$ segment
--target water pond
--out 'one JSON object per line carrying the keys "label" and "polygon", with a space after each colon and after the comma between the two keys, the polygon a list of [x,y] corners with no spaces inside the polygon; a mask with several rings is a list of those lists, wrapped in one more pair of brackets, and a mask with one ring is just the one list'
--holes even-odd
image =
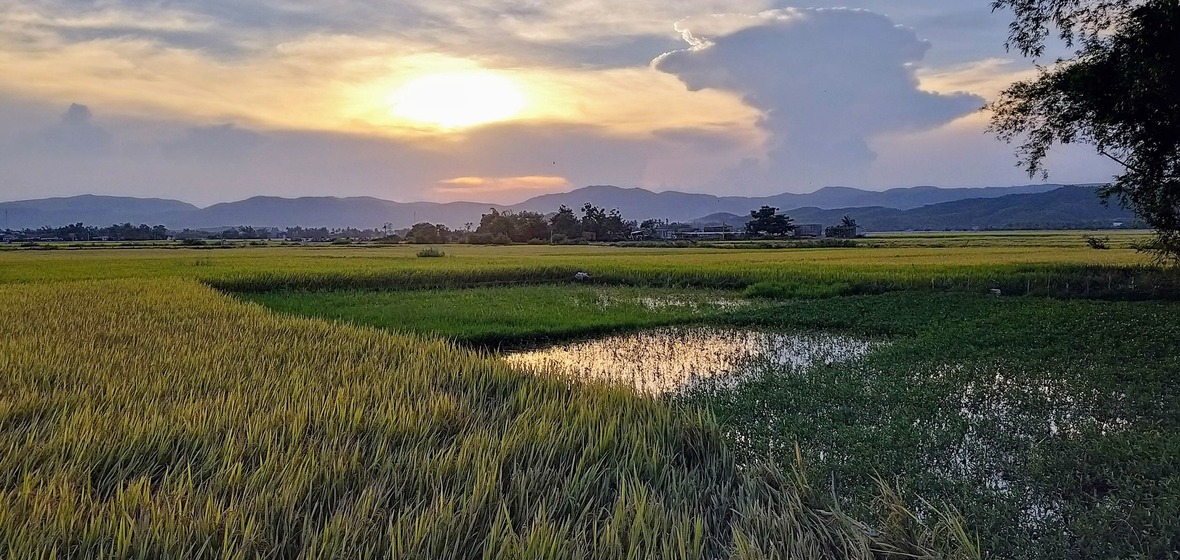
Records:
{"label": "water pond", "polygon": [[516,366],[531,370],[554,372],[577,379],[606,381],[629,384],[641,392],[656,394],[675,392],[705,384],[731,386],[743,379],[768,373],[788,374],[802,372],[818,364],[829,364],[853,359],[864,355],[882,343],[837,334],[814,332],[786,332],[707,326],[667,327],[505,354],[505,359]]}

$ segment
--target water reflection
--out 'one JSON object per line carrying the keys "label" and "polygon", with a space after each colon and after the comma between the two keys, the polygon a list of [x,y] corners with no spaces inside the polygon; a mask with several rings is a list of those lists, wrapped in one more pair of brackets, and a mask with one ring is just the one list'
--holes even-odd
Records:
{"label": "water reflection", "polygon": [[635,298],[622,296],[605,292],[600,292],[595,295],[595,304],[600,307],[609,307],[621,305],[637,304],[650,311],[660,310],[670,308],[684,308],[694,310],[717,310],[726,311],[738,309],[751,305],[749,300],[722,297],[696,298],[680,295],[644,296]]}
{"label": "water reflection", "polygon": [[828,364],[865,355],[878,343],[827,333],[787,333],[716,327],[671,327],[509,354],[504,358],[518,367],[560,373],[577,379],[600,380],[629,384],[642,392],[656,394],[671,392],[705,383],[728,387],[749,376],[771,372],[787,374],[802,371],[817,364]]}
{"label": "water reflection", "polygon": [[[961,442],[945,450],[928,451],[924,460],[930,473],[948,480],[969,482],[1013,506],[1019,513],[1016,521],[1023,529],[1053,531],[1067,521],[1065,511],[1070,505],[1060,494],[1056,481],[1030,477],[1044,462],[1056,460],[1055,454],[1061,445],[1090,438],[1104,438],[1130,429],[1131,421],[1117,412],[1129,408],[1127,395],[1121,391],[1102,391],[1045,371],[1031,370],[1014,363],[998,363],[989,365],[945,365],[935,369],[931,378],[952,383],[958,391],[947,396],[947,414],[915,423],[916,430],[935,433],[954,430],[961,434]],[[1100,377],[1101,371],[1079,375],[1083,379]]]}

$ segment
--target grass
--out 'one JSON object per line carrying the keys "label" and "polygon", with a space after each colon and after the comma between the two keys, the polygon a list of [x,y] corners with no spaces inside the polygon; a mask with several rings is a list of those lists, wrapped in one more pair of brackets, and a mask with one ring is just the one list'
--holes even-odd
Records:
{"label": "grass", "polygon": [[484,347],[512,347],[656,326],[702,321],[743,302],[732,293],[713,290],[654,289],[618,286],[593,286],[566,284],[507,287],[486,287],[466,289],[374,292],[368,291],[270,292],[243,294],[243,298],[285,313],[334,319],[397,331],[443,336],[468,345]]}
{"label": "grass", "polygon": [[857,362],[816,368],[804,376],[765,375],[730,391],[697,394],[693,401],[710,409],[750,456],[789,458],[783,451],[798,443],[821,477],[829,478],[849,509],[863,515],[864,498],[877,490],[859,478],[869,471],[899,477],[907,489],[927,498],[952,501],[980,534],[987,556],[1028,558],[1160,558],[1175,555],[1180,542],[1180,463],[1163,458],[1180,456],[1180,315],[1174,302],[1057,301],[1040,298],[1001,298],[961,294],[894,293],[881,296],[798,301],[750,309],[729,317],[733,324],[793,329],[832,329],[891,337],[893,343]]}
{"label": "grass", "polygon": [[953,279],[978,279],[1031,271],[1043,272],[1142,266],[1150,259],[1124,247],[1101,252],[1087,248],[1078,234],[1076,244],[1062,246],[1050,241],[1040,245],[997,245],[945,248],[916,246],[765,250],[717,249],[655,249],[596,246],[446,246],[447,259],[420,259],[415,256],[420,246],[315,247],[245,247],[217,250],[187,248],[103,249],[68,249],[56,251],[9,251],[1,254],[0,283],[123,278],[195,278],[269,290],[280,278],[292,283],[335,277],[337,284],[359,283],[366,279],[419,275],[442,276],[542,269],[554,274],[584,270],[598,276],[617,279],[634,278],[649,282],[745,285],[750,282],[795,277],[823,280],[842,278],[908,282],[917,285]]}
{"label": "grass", "polygon": [[922,525],[894,500],[886,505],[901,514],[871,533],[828,503],[800,472],[766,465],[741,467],[709,415],[645,398],[623,389],[522,374],[503,362],[442,340],[275,314],[187,279],[156,278],[0,284],[0,440],[0,556],[12,559],[66,557],[285,558],[931,558],[970,554],[964,531],[933,516]]}
{"label": "grass", "polygon": [[[1177,455],[1176,304],[983,297],[993,287],[1007,294],[1134,298],[1170,296],[1176,284],[1112,234],[1111,250],[1096,251],[1064,234],[1014,242],[961,236],[937,241],[900,239],[879,247],[784,249],[657,249],[601,247],[446,247],[446,259],[419,259],[415,247],[242,247],[215,251],[184,249],[9,251],[0,254],[0,372],[0,436],[0,558],[45,557],[768,558],[974,556],[972,534],[990,555],[1021,557],[1165,557],[1176,552],[1178,476],[1168,457]],[[490,355],[435,336],[450,336],[469,344],[498,344],[704,320],[762,327],[836,329],[888,337],[892,345],[856,363],[816,369],[803,379],[765,376],[727,393],[696,394],[690,401],[649,400],[624,389],[522,374]],[[702,306],[724,289],[761,291],[768,298],[736,310]],[[1027,506],[1048,498],[1056,516],[1037,529],[1022,525]],[[681,293],[698,306],[646,309],[639,297]],[[977,458],[955,471],[963,438],[978,442]],[[907,510],[896,497],[901,486],[931,500]],[[596,287],[568,283],[577,270],[590,272]],[[1007,477],[1009,491],[987,486],[996,473]],[[942,503],[962,508],[967,527]],[[579,300],[593,312],[567,312]]]}
{"label": "grass", "polygon": [[[585,335],[599,328],[606,333],[688,321],[779,329],[819,329],[888,338],[890,344],[860,361],[817,368],[804,375],[779,375],[772,371],[732,389],[691,394],[688,405],[710,409],[746,461],[773,458],[786,470],[796,463],[793,448],[797,443],[817,479],[828,480],[845,509],[861,519],[880,522],[868,505],[878,491],[873,474],[896,478],[912,494],[957,505],[989,556],[1032,558],[1168,557],[1180,541],[1180,468],[1156,458],[1180,456],[1180,345],[1180,316],[1175,303],[1062,300],[960,293],[897,292],[873,296],[838,297],[823,293],[777,293],[791,286],[754,284],[748,292],[771,290],[772,301],[758,300],[739,308],[645,309],[638,305],[602,306],[600,301],[674,297],[678,290],[579,286],[536,286],[392,292],[267,293],[248,297],[276,309],[353,321],[398,330],[439,334],[470,343]],[[685,292],[684,300],[705,302],[737,297],[737,292]]]}

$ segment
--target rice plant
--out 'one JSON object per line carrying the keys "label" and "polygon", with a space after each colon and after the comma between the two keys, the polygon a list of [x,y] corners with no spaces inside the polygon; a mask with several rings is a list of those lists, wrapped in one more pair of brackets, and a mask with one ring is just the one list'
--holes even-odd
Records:
{"label": "rice plant", "polygon": [[715,421],[700,412],[639,396],[626,389],[525,374],[497,359],[436,339],[278,315],[187,280],[161,279],[6,284],[0,290],[0,553],[5,559],[36,558],[928,558],[970,553],[929,519],[869,530],[831,507],[803,478],[769,466],[741,469]]}

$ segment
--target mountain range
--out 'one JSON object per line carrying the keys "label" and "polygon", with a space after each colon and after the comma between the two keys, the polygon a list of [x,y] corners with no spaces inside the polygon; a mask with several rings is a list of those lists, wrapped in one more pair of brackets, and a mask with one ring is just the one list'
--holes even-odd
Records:
{"label": "mountain range", "polygon": [[[1000,229],[1054,229],[1066,227],[1088,228],[1111,227],[1114,223],[1132,224],[1136,222],[1135,214],[1113,202],[1108,207],[1099,201],[1096,187],[1078,186],[1064,186],[1048,192],[1025,194],[1015,194],[992,198],[963,199],[907,209],[888,208],[879,206],[835,209],[824,209],[812,207],[794,209],[788,212],[796,224],[813,223],[828,225],[840,223],[843,216],[851,216],[866,231]],[[749,219],[748,214],[716,213],[698,219],[703,223],[722,223],[741,228]]]}
{"label": "mountain range", "polygon": [[491,207],[503,211],[553,212],[562,205],[577,209],[587,202],[606,209],[617,208],[629,219],[659,218],[674,221],[744,224],[750,210],[765,205],[782,209],[798,223],[836,224],[847,213],[870,231],[1023,227],[1050,227],[1111,221],[1130,221],[1133,214],[1117,206],[1105,207],[1096,198],[1094,186],[1028,185],[1011,187],[957,188],[916,187],[874,191],[845,187],[827,187],[808,194],[787,193],[763,197],[718,196],[671,191],[653,192],[645,189],[595,185],[568,192],[541,195],[512,206],[474,202],[396,202],[370,197],[315,197],[285,198],[261,196],[202,208],[176,200],[88,195],[0,203],[4,228],[22,229],[82,222],[90,226],[123,223],[164,225],[172,229],[207,229],[243,225],[259,227],[282,227],[379,228],[388,223],[398,229],[419,222],[441,223],[457,229],[478,221]]}

